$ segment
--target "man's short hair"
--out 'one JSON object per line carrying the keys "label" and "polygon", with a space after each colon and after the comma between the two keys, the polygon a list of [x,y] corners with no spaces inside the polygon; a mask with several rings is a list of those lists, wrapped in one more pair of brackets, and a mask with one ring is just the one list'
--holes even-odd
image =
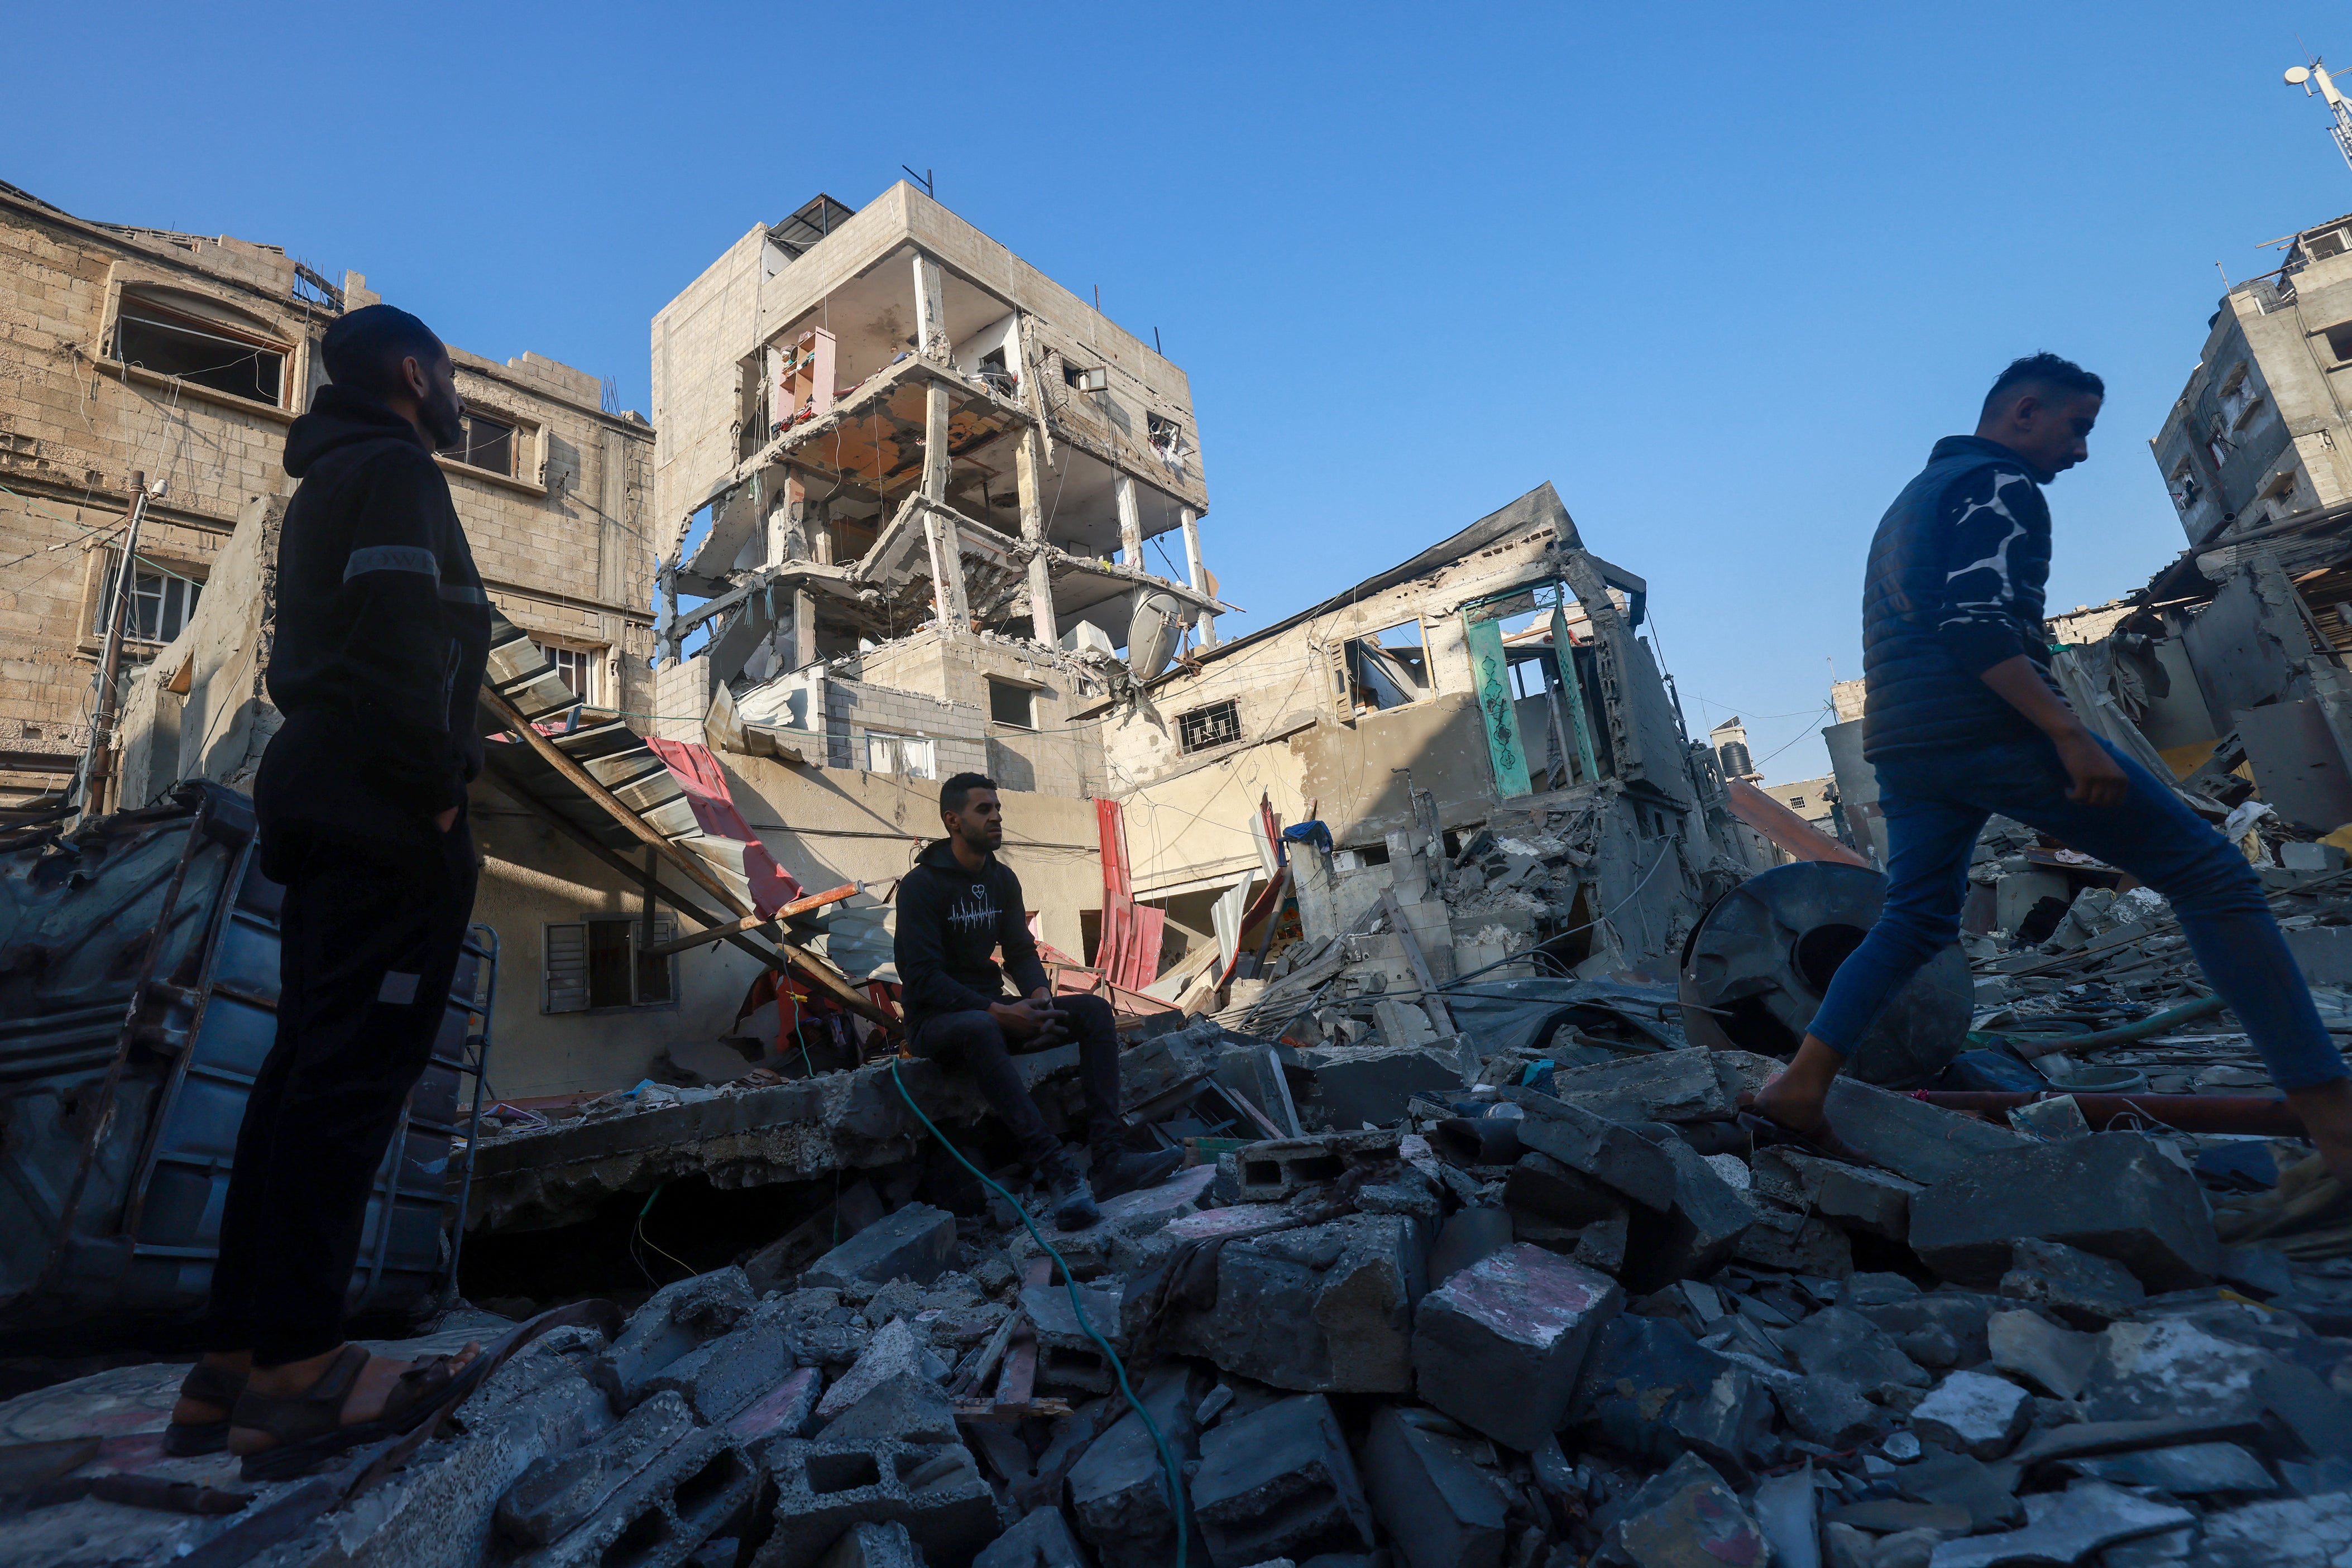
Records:
{"label": "man's short hair", "polygon": [[330,382],[386,397],[406,395],[408,390],[399,370],[403,361],[412,356],[429,368],[447,350],[440,340],[419,318],[381,302],[343,315],[328,326],[322,343],[322,359]]}
{"label": "man's short hair", "polygon": [[2104,382],[2099,376],[2056,354],[2045,351],[2016,359],[2000,372],[1984,400],[1980,415],[1990,417],[2005,399],[2025,385],[2038,385],[2064,395],[2093,395],[2104,397]]}
{"label": "man's short hair", "polygon": [[942,784],[940,798],[941,811],[949,813],[961,813],[973,790],[980,789],[995,790],[998,787],[990,778],[975,772],[963,772],[952,776]]}

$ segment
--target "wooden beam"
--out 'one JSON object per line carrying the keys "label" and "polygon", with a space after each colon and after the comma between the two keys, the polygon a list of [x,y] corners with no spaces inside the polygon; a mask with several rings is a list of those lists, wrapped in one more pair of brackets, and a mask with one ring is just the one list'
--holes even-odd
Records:
{"label": "wooden beam", "polygon": [[1422,992],[1423,1008],[1438,1035],[1454,1033],[1451,1016],[1416,936],[1407,923],[1392,887],[1381,889],[1381,904],[1395,931]]}
{"label": "wooden beam", "polygon": [[773,915],[762,917],[755,912],[725,925],[677,937],[668,942],[646,946],[642,950],[646,956],[664,956],[722,939],[731,933],[758,930],[800,915],[807,914],[853,896],[858,890],[858,884],[853,883],[793,902],[778,909]]}

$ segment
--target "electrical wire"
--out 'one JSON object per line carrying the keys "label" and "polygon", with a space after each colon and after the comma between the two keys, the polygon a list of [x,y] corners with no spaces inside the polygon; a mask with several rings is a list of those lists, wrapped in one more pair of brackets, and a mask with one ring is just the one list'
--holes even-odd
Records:
{"label": "electrical wire", "polygon": [[1169,1489],[1169,1497],[1177,1533],[1176,1568],[1187,1568],[1188,1531],[1181,1477],[1173,1455],[1149,1411],[1133,1392],[1122,1360],[1090,1323],[1070,1268],[1012,1194],[970,1161],[921,1110],[901,1080],[896,1057],[889,1062],[895,1086],[922,1124],[965,1170],[971,1173],[1012,1207],[1034,1239],[1057,1264],[1078,1324],[1102,1351],[1117,1377],[1119,1392],[1142,1421],[1160,1457]]}

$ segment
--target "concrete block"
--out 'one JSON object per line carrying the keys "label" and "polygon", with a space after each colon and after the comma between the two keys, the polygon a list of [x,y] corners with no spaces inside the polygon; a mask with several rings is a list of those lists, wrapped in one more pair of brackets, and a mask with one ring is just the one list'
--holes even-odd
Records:
{"label": "concrete block", "polygon": [[1190,1483],[1190,1500],[1216,1568],[1243,1568],[1277,1555],[1303,1558],[1323,1551],[1369,1550],[1373,1543],[1371,1518],[1352,1458],[1327,1398],[1311,1393],[1285,1399],[1212,1428],[1202,1438],[1201,1466]]}
{"label": "concrete block", "polygon": [[1964,1283],[1991,1286],[2010,1266],[2011,1244],[2020,1238],[2055,1240],[2124,1264],[2145,1284],[2166,1291],[2210,1282],[2220,1252],[2207,1203],[2195,1177],[2163,1156],[2147,1138],[2131,1133],[2106,1133],[2054,1143],[2031,1145],[1982,1155],[1914,1197],[1910,1245],[1936,1272]]}
{"label": "concrete block", "polygon": [[1362,1451],[1362,1469],[1370,1507],[1408,1568],[1499,1568],[1506,1542],[1506,1494],[1497,1476],[1476,1462],[1485,1443],[1445,1420],[1416,1408],[1382,1405],[1370,1416]]}
{"label": "concrete block", "polygon": [[1092,1568],[1091,1559],[1073,1535],[1059,1507],[1051,1505],[1033,1510],[977,1555],[971,1568]]}
{"label": "concrete block", "polygon": [[1751,1166],[1757,1194],[1814,1214],[1849,1229],[1857,1229],[1898,1241],[1907,1238],[1910,1200],[1922,1185],[1887,1172],[1830,1160],[1784,1148],[1771,1147],[1758,1151]]}
{"label": "concrete block", "polygon": [[1884,1396],[1887,1390],[1927,1388],[1932,1381],[1928,1374],[1907,1357],[1886,1332],[1853,1311],[1833,1307],[1815,1312],[1779,1335],[1781,1343],[1808,1376],[1840,1376],[1869,1394]]}
{"label": "concrete block", "polygon": [[1311,1186],[1338,1179],[1351,1165],[1376,1164],[1396,1159],[1400,1134],[1348,1130],[1307,1138],[1262,1141],[1235,1151],[1239,1185],[1234,1201],[1244,1203],[1283,1203]]}
{"label": "concrete block", "polygon": [[895,1319],[875,1333],[854,1364],[825,1392],[815,1412],[821,1420],[831,1421],[894,1375],[908,1373],[935,1380],[944,1377],[948,1370],[916,1331],[902,1319]]}
{"label": "concrete block", "polygon": [[1675,1181],[1674,1166],[1665,1150],[1647,1140],[1632,1128],[1531,1090],[1517,1090],[1509,1095],[1526,1112],[1517,1127],[1522,1146],[1544,1154],[1647,1207],[1662,1211],[1672,1206]]}
{"label": "concrete block", "polygon": [[676,1282],[656,1292],[629,1320],[621,1335],[590,1365],[590,1380],[607,1394],[616,1413],[625,1415],[650,1391],[651,1380],[688,1353],[734,1330],[751,1312],[756,1303],[742,1269],[730,1267]]}
{"label": "concrete block", "polygon": [[684,1399],[674,1391],[650,1396],[602,1438],[572,1452],[541,1458],[522,1473],[499,1502],[494,1523],[500,1539],[517,1547],[541,1547],[557,1540],[600,1510],[620,1488],[695,1429],[697,1424]]}
{"label": "concrete block", "polygon": [[803,1367],[791,1372],[775,1388],[756,1399],[729,1421],[729,1430],[748,1448],[777,1436],[807,1437],[824,1385],[823,1373],[816,1367]]}
{"label": "concrete block", "polygon": [[[1116,1387],[1116,1376],[1097,1344],[1080,1323],[1066,1287],[1058,1283],[1024,1288],[1020,1304],[1033,1323],[1038,1345],[1036,1385],[1043,1392],[1097,1396],[1110,1394]],[[1103,1286],[1081,1286],[1078,1292],[1088,1325],[1124,1356],[1129,1343],[1120,1323],[1125,1281],[1114,1280]]]}
{"label": "concrete block", "polygon": [[1533,1449],[1559,1427],[1567,1416],[1588,1345],[1595,1331],[1622,1309],[1624,1294],[1615,1281],[1531,1245],[1514,1244],[1460,1271],[1422,1301],[1414,1322],[1412,1355],[1420,1397],[1440,1410],[1517,1449]]}
{"label": "concrete block", "polygon": [[1841,1280],[1853,1272],[1852,1247],[1844,1231],[1822,1219],[1766,1203],[1756,1204],[1757,1218],[1734,1245],[1733,1260],[1794,1273]]}
{"label": "concrete block", "polygon": [[756,1311],[736,1329],[689,1352],[644,1383],[647,1395],[676,1389],[702,1425],[726,1423],[754,1400],[774,1390],[793,1368],[793,1357],[784,1318],[779,1312]]}
{"label": "concrete block", "polygon": [[894,1522],[886,1524],[863,1523],[853,1526],[835,1544],[819,1563],[818,1568],[927,1568],[922,1553],[904,1525]]}
{"label": "concrete block", "polygon": [[1853,1384],[1841,1377],[1821,1375],[1794,1378],[1773,1386],[1770,1393],[1791,1427],[1800,1437],[1834,1450],[1845,1450],[1884,1436],[1891,1426],[1884,1410],[1865,1399]]}
{"label": "concrete block", "polygon": [[1519,1157],[1505,1184],[1504,1200],[1507,1207],[1568,1226],[1578,1227],[1605,1219],[1623,1210],[1624,1201],[1620,1194],[1548,1155],[1531,1151]]}
{"label": "concrete block", "polygon": [[[1178,1523],[1171,1506],[1168,1479],[1159,1450],[1142,1419],[1131,1408],[1092,1442],[1068,1473],[1067,1492],[1077,1531],[1097,1551],[1104,1568],[1157,1568],[1174,1558]],[[1192,1416],[1203,1391],[1181,1364],[1164,1366],[1137,1392],[1181,1469],[1198,1455],[1198,1432]]]}
{"label": "concrete block", "polygon": [[2352,856],[2343,848],[2336,845],[2315,841],[2284,843],[2279,847],[2280,863],[2286,870],[2325,873],[2342,871],[2352,862]]}
{"label": "concrete block", "polygon": [[1636,1314],[1619,1314],[1594,1334],[1570,1409],[1570,1425],[1587,1437],[1655,1465],[1664,1465],[1685,1452],[1696,1452],[1730,1475],[1743,1474],[1769,1432],[1772,1402],[1750,1372],[1701,1345],[1675,1321]]}
{"label": "concrete block", "polygon": [[2099,1342],[2095,1336],[2058,1327],[2030,1310],[1994,1312],[1987,1322],[1990,1367],[2019,1379],[2050,1397],[2071,1400],[2078,1396],[2086,1383],[2097,1355]]}
{"label": "concrete block", "polygon": [[699,1428],[684,1436],[626,1479],[596,1511],[551,1544],[510,1560],[516,1568],[605,1568],[624,1562],[635,1568],[677,1568],[706,1541],[740,1514],[753,1497],[758,1479],[750,1457],[723,1429]]}
{"label": "concrete block", "polygon": [[[1139,1253],[1135,1244],[1177,1219],[1199,1212],[1217,1176],[1215,1166],[1204,1165],[1178,1171],[1158,1186],[1123,1194],[1102,1203],[1103,1218],[1096,1224],[1072,1232],[1056,1232],[1052,1240],[1076,1279],[1089,1281],[1111,1273],[1132,1274]],[[1009,1256],[1017,1263],[1045,1255],[1024,1228],[1017,1230],[1006,1244]]]}
{"label": "concrete block", "polygon": [[1672,1202],[1663,1210],[1636,1209],[1631,1214],[1622,1277],[1627,1290],[1646,1294],[1673,1281],[1711,1274],[1732,1256],[1740,1237],[1756,1220],[1756,1207],[1727,1183],[1706,1160],[1678,1137],[1667,1137],[1660,1146],[1673,1172]]}
{"label": "concrete block", "polygon": [[1641,1489],[1610,1534],[1617,1552],[1636,1568],[1693,1568],[1714,1563],[1764,1563],[1769,1551],[1761,1531],[1737,1496],[1707,1463],[1687,1453]]}
{"label": "concrete block", "polygon": [[2012,1130],[1841,1076],[1833,1082],[1827,1102],[1827,1113],[1840,1138],[1869,1162],[1915,1182],[1930,1185],[1956,1174],[1978,1156],[2028,1146],[2030,1141]]}
{"label": "concrete block", "polygon": [[2032,1408],[2026,1389],[2005,1378],[1968,1371],[1953,1372],[1911,1411],[1912,1428],[1925,1440],[1979,1459],[1996,1459],[2009,1451],[2030,1422]]}
{"label": "concrete block", "polygon": [[1997,1286],[2001,1297],[2042,1306],[2078,1329],[2095,1330],[2135,1312],[2145,1301],[2145,1288],[2123,1264],[2060,1242],[2025,1238],[2013,1242],[2009,1267]]}
{"label": "concrete block", "polygon": [[1695,1048],[1626,1057],[1615,1061],[1556,1072],[1552,1093],[1559,1100],[1613,1121],[1685,1124],[1732,1118],[1737,1108],[1725,1091],[1709,1051]]}
{"label": "concrete block", "polygon": [[1419,1221],[1395,1215],[1359,1216],[1229,1241],[1220,1250],[1214,1307],[1180,1314],[1171,1327],[1168,1348],[1205,1357],[1222,1369],[1296,1392],[1405,1393],[1412,1386],[1412,1312],[1426,1288],[1427,1237]]}
{"label": "concrete block", "polygon": [[1391,1125],[1402,1120],[1413,1095],[1426,1091],[1452,1096],[1465,1088],[1461,1061],[1452,1050],[1417,1044],[1300,1051],[1299,1061],[1313,1073],[1314,1087],[1297,1107],[1302,1118],[1340,1131]]}
{"label": "concrete block", "polygon": [[835,1542],[856,1523],[903,1524],[929,1560],[965,1562],[1001,1529],[994,1495],[967,1449],[959,1445],[861,1441],[834,1443],[820,1439],[778,1438],[756,1452],[768,1480],[751,1533],[745,1538],[750,1568],[814,1568]]}
{"label": "concrete block", "polygon": [[[1286,1205],[1236,1204],[1201,1211],[1171,1221],[1158,1230],[1139,1238],[1118,1239],[1112,1251],[1118,1270],[1126,1279],[1136,1279],[1161,1261],[1177,1247],[1195,1242],[1240,1240],[1291,1228],[1297,1223],[1297,1216]],[[1221,1166],[1234,1160],[1229,1153],[1221,1160]]]}
{"label": "concrete block", "polygon": [[948,1268],[956,1239],[954,1216],[923,1204],[909,1204],[870,1225],[816,1260],[801,1275],[803,1287],[840,1287],[857,1280],[879,1284],[900,1277],[926,1284]]}
{"label": "concrete block", "polygon": [[951,1443],[959,1441],[953,1406],[940,1384],[909,1372],[898,1372],[881,1382],[824,1427],[820,1435],[829,1443],[884,1439],[915,1443]]}

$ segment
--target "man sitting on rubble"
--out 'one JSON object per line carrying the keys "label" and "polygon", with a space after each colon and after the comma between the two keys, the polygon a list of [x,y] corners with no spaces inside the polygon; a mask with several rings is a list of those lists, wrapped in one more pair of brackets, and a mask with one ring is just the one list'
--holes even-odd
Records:
{"label": "man sitting on rubble", "polygon": [[[1099,1219],[1097,1199],[1155,1185],[1182,1162],[1180,1151],[1138,1154],[1122,1149],[1116,1024],[1109,1002],[1095,996],[1054,996],[1030,932],[1018,877],[995,856],[1004,841],[1002,806],[992,780],[968,771],[946,779],[939,797],[946,837],[926,847],[898,889],[895,951],[911,1051],[970,1071],[992,1109],[1016,1135],[1023,1158],[1048,1190],[1046,1213],[1064,1229],[1076,1229]],[[1011,1061],[1011,1054],[1049,1049],[1075,1034],[1079,1044],[1091,1162],[1084,1166],[1049,1129]],[[1016,998],[1003,994],[1007,975],[1022,988]],[[990,955],[1001,948],[1003,969]]]}
{"label": "man sitting on rubble", "polygon": [[1882,913],[1865,939],[1840,967],[1790,1067],[1756,1096],[1758,1131],[1847,1156],[1825,1120],[1831,1082],[1895,991],[1957,937],[1973,843],[1990,813],[2011,817],[2137,877],[2169,900],[2200,966],[2242,1024],[2335,1177],[2352,1182],[2352,1085],[2245,857],[2164,781],[2084,726],[2054,685],[2042,608],[2053,533],[2042,486],[2087,457],[2087,437],[2103,405],[2103,382],[2074,363],[2047,352],[2014,361],[1990,388],[1974,435],[1945,437],[1879,523],[1868,560],[1864,592],[1865,756],[1876,769],[1889,846],[1889,881]]}

